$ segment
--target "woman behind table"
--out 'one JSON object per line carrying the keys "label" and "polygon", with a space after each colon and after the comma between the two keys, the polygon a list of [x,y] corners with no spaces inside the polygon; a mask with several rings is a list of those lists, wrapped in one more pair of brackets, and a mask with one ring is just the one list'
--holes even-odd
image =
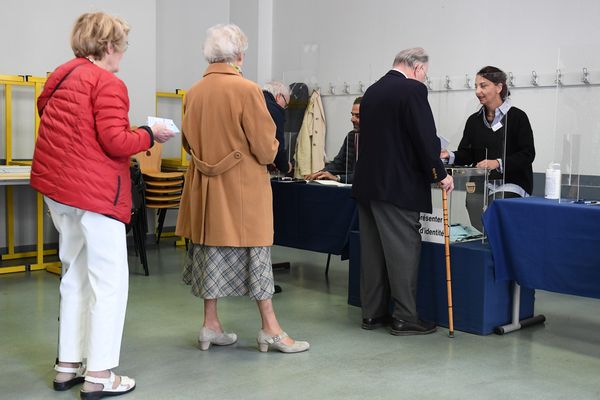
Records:
{"label": "woman behind table", "polygon": [[256,338],[261,352],[270,348],[289,353],[305,351],[309,348],[308,342],[292,340],[282,329],[276,318],[271,300],[274,290],[270,248],[273,241],[272,195],[267,167],[274,159],[279,145],[275,137],[275,126],[267,110],[261,89],[254,83],[242,77],[241,70],[248,39],[236,25],[217,25],[208,29],[203,51],[209,65],[203,76],[186,94],[184,102],[183,135],[185,148],[191,155],[177,222],[177,235],[191,239],[192,243],[183,276],[184,282],[191,285],[193,294],[204,299],[204,321],[198,339],[201,350],[207,350],[212,345],[231,345],[237,341],[237,334],[224,332],[217,313],[217,301],[222,297],[247,295],[257,303],[263,325]]}
{"label": "woman behind table", "polygon": [[[151,147],[154,141],[163,143],[175,134],[163,126],[143,127],[132,130],[128,121],[129,101],[126,86],[115,74],[126,49],[129,25],[120,18],[99,12],[82,14],[76,21],[71,36],[71,44],[75,58],[58,67],[49,78],[37,103],[41,121],[33,159],[31,185],[43,194],[59,236],[59,251],[62,267],[58,361],[54,389],[62,392],[82,382],[81,399],[95,399],[127,393],[135,388],[135,381],[125,376],[117,376],[110,370],[118,366],[128,292],[128,271],[125,226],[131,215],[130,156]],[[87,366],[82,363],[87,357]]]}
{"label": "woman behind table", "polygon": [[[512,105],[508,97],[510,93],[506,84],[507,76],[502,70],[492,66],[485,66],[477,73],[475,83],[475,93],[482,107],[468,118],[458,150],[454,152],[442,151],[441,157],[449,160],[449,164],[462,165],[470,165],[491,170],[489,180],[498,180],[504,178],[504,183],[490,189],[488,202],[494,197],[526,197],[531,195],[533,187],[533,177],[532,166],[535,156],[534,140],[531,125],[525,112]],[[483,200],[483,188],[476,187],[477,194],[467,196],[467,207],[472,225],[481,231],[483,230],[481,219]],[[475,184],[481,187],[481,181]]]}

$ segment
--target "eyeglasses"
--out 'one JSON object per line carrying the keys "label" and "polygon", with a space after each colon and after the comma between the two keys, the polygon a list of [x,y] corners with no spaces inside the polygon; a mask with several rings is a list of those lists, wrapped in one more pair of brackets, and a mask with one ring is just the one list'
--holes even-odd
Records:
{"label": "eyeglasses", "polygon": [[[123,45],[119,46],[123,49],[120,51],[124,52],[127,51],[127,50],[129,46],[129,42],[127,41],[126,40],[123,44]],[[115,49],[119,47],[116,42],[113,42],[112,44]]]}
{"label": "eyeglasses", "polygon": [[286,109],[288,108],[289,102],[285,95],[281,94],[278,95],[283,99],[284,103],[284,104],[283,108]]}
{"label": "eyeglasses", "polygon": [[360,114],[358,113],[351,112],[351,116],[357,118],[361,117],[360,116]]}

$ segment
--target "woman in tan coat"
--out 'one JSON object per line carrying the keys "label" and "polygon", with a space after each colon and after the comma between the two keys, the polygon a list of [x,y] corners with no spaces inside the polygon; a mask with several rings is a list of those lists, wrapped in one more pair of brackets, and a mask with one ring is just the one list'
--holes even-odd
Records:
{"label": "woman in tan coat", "polygon": [[281,329],[274,312],[271,299],[274,292],[270,247],[273,241],[272,193],[266,166],[274,161],[278,146],[275,136],[275,126],[267,110],[261,89],[254,83],[242,77],[241,72],[247,41],[245,34],[236,25],[217,25],[208,29],[203,51],[209,65],[202,78],[187,92],[184,102],[183,141],[190,158],[177,224],[177,234],[190,239],[192,243],[184,272],[184,282],[191,285],[193,294],[204,299],[204,322],[198,339],[202,350],[207,350],[212,345],[229,345],[237,342],[237,335],[223,331],[217,312],[217,300],[222,297],[248,295],[257,302],[263,324],[257,338],[260,351],[267,351],[269,347],[285,352],[298,352],[308,350],[309,343],[293,340]]}

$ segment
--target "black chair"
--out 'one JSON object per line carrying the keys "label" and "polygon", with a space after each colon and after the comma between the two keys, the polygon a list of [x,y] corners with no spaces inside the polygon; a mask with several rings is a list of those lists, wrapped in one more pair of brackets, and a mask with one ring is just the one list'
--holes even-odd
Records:
{"label": "black chair", "polygon": [[137,256],[139,256],[144,269],[145,275],[148,276],[149,272],[146,251],[146,237],[148,230],[145,196],[145,187],[143,177],[138,162],[133,158],[130,169],[132,189],[132,213],[131,220],[126,229],[127,232],[133,229],[134,248]]}

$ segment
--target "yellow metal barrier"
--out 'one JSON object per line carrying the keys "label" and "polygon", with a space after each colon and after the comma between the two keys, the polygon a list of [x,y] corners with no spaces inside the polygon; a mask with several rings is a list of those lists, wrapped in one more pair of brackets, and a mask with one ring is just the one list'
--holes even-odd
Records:
{"label": "yellow metal barrier", "polygon": [[39,124],[40,120],[37,111],[37,100],[42,90],[44,84],[47,78],[43,77],[36,77],[28,75],[20,75],[16,76],[4,75],[0,75],[0,85],[4,86],[5,108],[5,132],[6,142],[5,155],[6,165],[31,165],[31,160],[13,160],[13,128],[12,130],[13,121],[12,117],[13,111],[12,91],[14,86],[21,86],[32,87],[34,91],[34,139],[37,139]]}
{"label": "yellow metal barrier", "polygon": [[[61,263],[44,263],[44,255],[55,255],[57,250],[44,250],[43,229],[44,203],[42,195],[37,192],[36,197],[37,220],[36,251],[24,252],[15,252],[14,223],[14,206],[13,187],[8,181],[5,187],[6,205],[7,253],[0,256],[0,260],[18,260],[32,257],[36,257],[36,263],[28,265],[30,270],[36,270],[50,268],[54,268]],[[31,160],[13,160],[13,145],[12,114],[13,107],[12,100],[12,92],[13,86],[28,86],[34,88],[34,119],[35,123],[34,136],[36,141],[40,120],[37,111],[37,100],[46,81],[46,77],[35,77],[28,75],[13,76],[7,75],[0,75],[0,85],[4,86],[5,114],[5,153],[6,165],[31,165]],[[10,267],[0,267],[0,273],[20,272],[26,270],[28,266],[24,264]]]}

